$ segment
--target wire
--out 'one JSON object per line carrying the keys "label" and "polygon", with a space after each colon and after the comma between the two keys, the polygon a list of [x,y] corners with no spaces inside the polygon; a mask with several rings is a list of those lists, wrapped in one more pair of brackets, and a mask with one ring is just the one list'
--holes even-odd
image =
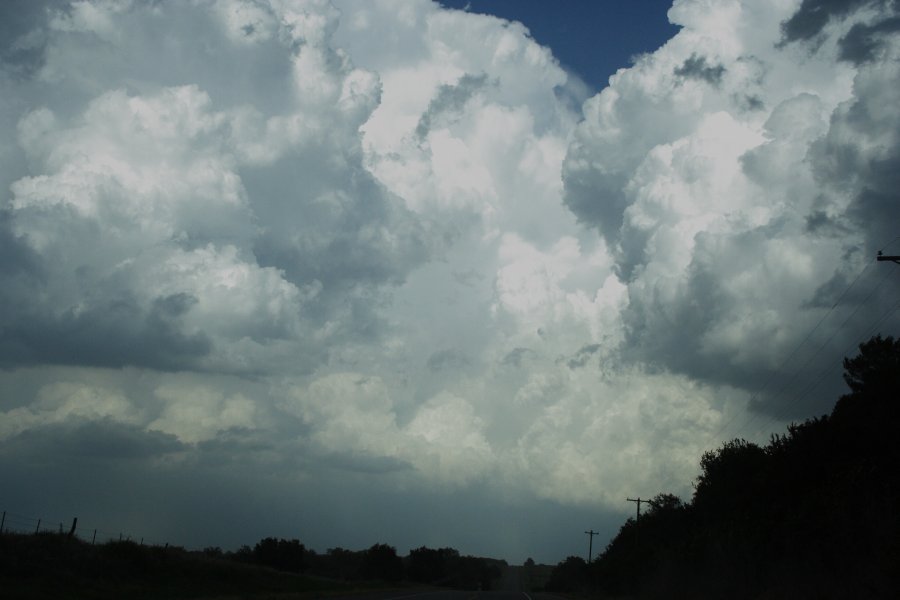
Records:
{"label": "wire", "polygon": [[[783,371],[786,366],[791,362],[796,354],[807,342],[855,286],[875,261],[869,261],[863,268],[830,308],[819,320],[799,344],[795,347],[784,361],[780,364],[775,373]],[[713,434],[707,440],[706,445],[707,445],[722,434],[741,414],[737,412]],[[754,401],[766,391],[776,375],[774,374],[769,377],[761,388],[751,396],[747,403],[748,406],[752,405]],[[744,423],[737,431],[742,431],[755,418],[755,414],[750,421]],[[794,375],[794,379],[799,375],[799,371]],[[792,379],[785,385],[788,385],[794,380]],[[780,394],[780,390],[776,395]]]}
{"label": "wire", "polygon": [[[891,307],[886,311],[871,325],[866,329],[867,333],[858,338],[843,351],[839,360],[838,365],[842,367],[844,357],[849,356],[851,352],[877,332],[879,325],[899,309],[900,311],[900,300],[895,305]],[[795,397],[796,401],[802,400],[812,393],[826,378],[835,368],[835,364],[832,362],[824,369],[802,390]],[[757,431],[757,434],[761,433],[770,426],[776,422],[782,420],[785,415],[784,410],[770,417]]]}

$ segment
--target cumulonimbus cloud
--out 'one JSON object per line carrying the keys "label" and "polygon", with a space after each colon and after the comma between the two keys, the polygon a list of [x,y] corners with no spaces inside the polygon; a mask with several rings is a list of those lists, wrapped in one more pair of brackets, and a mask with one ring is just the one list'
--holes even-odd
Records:
{"label": "cumulonimbus cloud", "polygon": [[[408,490],[478,489],[499,499],[520,495],[573,505],[618,507],[623,495],[668,489],[688,494],[698,455],[719,437],[760,433],[744,423],[757,416],[776,424],[828,408],[834,397],[793,404],[775,392],[796,374],[805,386],[873,326],[896,330],[896,282],[865,268],[897,235],[900,161],[896,2],[677,1],[668,14],[682,30],[662,47],[621,70],[577,112],[568,99],[579,86],[520,24],[418,2],[204,0],[172,3],[86,1],[4,4],[0,59],[3,147],[0,151],[0,377],[16,397],[2,406],[0,437],[12,452],[56,452],[59,446],[22,442],[24,436],[51,436],[70,419],[62,444],[95,432],[154,460],[189,470],[231,465],[230,478],[268,476],[289,482],[326,481],[335,472]],[[801,357],[791,354],[812,330]]]}

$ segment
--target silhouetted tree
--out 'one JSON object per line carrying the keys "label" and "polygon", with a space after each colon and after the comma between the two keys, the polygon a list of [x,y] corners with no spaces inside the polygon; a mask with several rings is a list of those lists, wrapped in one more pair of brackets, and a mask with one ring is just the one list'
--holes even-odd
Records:
{"label": "silhouetted tree", "polygon": [[424,546],[410,551],[407,561],[407,577],[412,581],[466,590],[489,590],[493,580],[499,578],[501,574],[500,565],[504,562],[469,556],[460,556],[459,552],[452,548],[431,549]]}
{"label": "silhouetted tree", "polygon": [[253,560],[258,564],[271,567],[279,570],[299,573],[304,570],[304,563],[305,547],[296,539],[288,540],[269,537],[261,540],[256,544],[253,550]]}
{"label": "silhouetted tree", "polygon": [[363,578],[363,552],[353,551],[338,547],[327,550],[325,554],[316,557],[316,566],[314,570],[315,574],[335,579],[346,580],[351,580]]}
{"label": "silhouetted tree", "polygon": [[545,587],[546,591],[565,592],[573,593],[586,591],[588,585],[588,570],[586,561],[583,558],[575,556],[569,556],[555,567],[551,573],[550,578]]}
{"label": "silhouetted tree", "polygon": [[[850,391],[838,400],[831,414],[788,426],[786,434],[774,435],[765,447],[738,439],[703,454],[692,500],[688,505],[671,495],[659,495],[638,523],[629,518],[589,570],[606,594],[641,598],[758,597],[893,598],[900,587],[900,522],[900,445],[896,440],[900,403],[900,342],[878,336],[860,345],[859,355],[844,360],[845,378]],[[568,569],[556,568],[556,589],[572,589],[581,576],[571,564]]]}
{"label": "silhouetted tree", "polygon": [[451,548],[431,549],[423,546],[410,551],[408,559],[408,576],[411,581],[441,585],[448,582],[449,559],[458,558],[459,554],[457,550]]}
{"label": "silhouetted tree", "polygon": [[397,556],[395,547],[384,544],[375,544],[366,551],[363,560],[363,576],[367,579],[376,579],[391,582],[395,582],[400,581],[403,577],[403,567],[402,560]]}
{"label": "silhouetted tree", "polygon": [[870,430],[870,434],[885,426],[893,427],[900,416],[900,340],[896,341],[891,337],[883,338],[877,336],[860,345],[860,353],[855,358],[844,358],[844,378],[851,392],[841,397],[836,404],[832,413],[832,418],[842,423]]}

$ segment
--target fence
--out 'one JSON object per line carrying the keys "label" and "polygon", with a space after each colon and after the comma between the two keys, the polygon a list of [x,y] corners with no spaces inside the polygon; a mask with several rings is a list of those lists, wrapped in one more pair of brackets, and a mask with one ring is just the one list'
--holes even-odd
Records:
{"label": "fence", "polygon": [[0,534],[9,533],[29,534],[50,533],[68,534],[81,540],[93,544],[115,541],[130,541],[145,545],[169,545],[148,538],[136,536],[124,531],[115,532],[81,524],[76,517],[63,521],[27,516],[9,512],[4,510],[0,516]]}

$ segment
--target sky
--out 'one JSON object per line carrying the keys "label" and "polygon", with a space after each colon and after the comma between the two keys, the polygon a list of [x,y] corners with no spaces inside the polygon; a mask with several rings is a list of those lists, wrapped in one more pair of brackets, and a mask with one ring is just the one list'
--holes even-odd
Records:
{"label": "sky", "polygon": [[629,67],[636,57],[657,49],[677,33],[678,27],[668,20],[667,13],[672,4],[672,0],[631,0],[627,2],[574,0],[553,3],[546,0],[441,0],[440,4],[446,7],[494,16],[521,23],[527,27],[533,40],[550,49],[561,67],[584,82],[592,95],[607,87],[609,78],[618,70]]}
{"label": "sky", "polygon": [[735,436],[762,443],[791,422],[826,413],[842,391],[841,358],[874,333],[898,335],[900,266],[874,260],[878,251],[900,255],[900,38],[900,7],[895,0],[676,0],[672,3],[533,3],[472,2],[467,11],[424,0],[75,0],[0,2],[0,434],[0,508],[13,516],[7,526],[78,519],[80,527],[192,547],[236,548],[268,536],[299,539],[318,551],[389,543],[403,555],[413,548],[451,546],[467,554],[552,563],[587,551],[585,530],[599,531],[601,549],[635,508],[625,498],[668,492],[689,500],[702,453]]}

